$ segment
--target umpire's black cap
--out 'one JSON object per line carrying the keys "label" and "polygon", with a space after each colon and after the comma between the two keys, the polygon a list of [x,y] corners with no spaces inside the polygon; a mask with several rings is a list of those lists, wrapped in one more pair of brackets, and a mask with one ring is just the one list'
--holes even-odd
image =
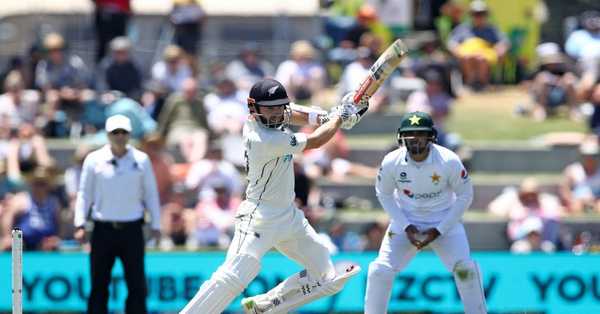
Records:
{"label": "umpire's black cap", "polygon": [[263,79],[253,85],[250,91],[249,97],[258,105],[263,106],[276,106],[288,104],[290,101],[288,97],[287,93],[283,85],[279,82],[275,80],[271,79]]}

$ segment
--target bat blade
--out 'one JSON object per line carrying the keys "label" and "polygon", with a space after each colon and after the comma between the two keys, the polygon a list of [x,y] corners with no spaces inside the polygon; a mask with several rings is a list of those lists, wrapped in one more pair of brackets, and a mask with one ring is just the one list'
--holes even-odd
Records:
{"label": "bat blade", "polygon": [[[387,48],[371,67],[368,74],[356,91],[353,100],[355,104],[358,104],[362,97],[367,96],[369,97],[373,95],[383,83],[397,67],[407,54],[408,50],[403,40],[397,39],[394,43]],[[368,108],[362,108],[358,113],[362,115],[366,112]]]}

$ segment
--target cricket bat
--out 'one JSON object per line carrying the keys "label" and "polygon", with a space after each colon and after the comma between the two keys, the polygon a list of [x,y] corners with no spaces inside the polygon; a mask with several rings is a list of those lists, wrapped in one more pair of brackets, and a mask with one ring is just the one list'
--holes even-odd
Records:
{"label": "cricket bat", "polygon": [[[356,91],[353,100],[355,104],[358,104],[361,98],[365,95],[369,97],[372,96],[406,56],[408,51],[407,47],[403,41],[398,38],[394,43],[389,46],[380,56],[371,67],[368,74]],[[361,116],[365,114],[369,107],[363,107],[357,113]]]}

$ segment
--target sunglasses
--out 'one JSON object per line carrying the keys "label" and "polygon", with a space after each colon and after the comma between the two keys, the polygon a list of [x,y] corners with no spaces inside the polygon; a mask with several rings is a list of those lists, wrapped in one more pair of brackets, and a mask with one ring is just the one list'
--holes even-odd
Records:
{"label": "sunglasses", "polygon": [[125,130],[120,129],[116,129],[118,130],[115,130],[111,132],[109,132],[113,135],[117,135],[121,134],[125,135],[129,134],[129,132]]}

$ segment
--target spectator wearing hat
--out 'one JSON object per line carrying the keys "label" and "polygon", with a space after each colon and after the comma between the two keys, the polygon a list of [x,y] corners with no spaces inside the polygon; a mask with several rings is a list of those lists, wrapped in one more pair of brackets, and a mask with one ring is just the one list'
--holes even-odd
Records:
{"label": "spectator wearing hat", "polygon": [[[349,92],[354,91],[361,83],[364,78],[369,74],[369,70],[377,58],[376,53],[367,47],[359,47],[357,50],[357,60],[347,65],[342,73],[338,87],[338,95],[342,96]],[[387,104],[388,96],[388,89],[386,85],[382,85],[370,99],[370,110],[378,112],[383,110],[383,107]]]}
{"label": "spectator wearing hat", "polygon": [[556,245],[550,241],[542,239],[543,231],[543,222],[541,218],[532,216],[525,219],[517,232],[522,236],[511,245],[510,250],[512,253],[523,254],[534,252],[543,252],[550,253],[556,251]]}
{"label": "spectator wearing hat", "polygon": [[125,308],[125,313],[147,313],[146,302],[147,293],[144,266],[144,257],[145,243],[142,228],[144,220],[144,210],[148,210],[151,218],[151,233],[153,238],[158,240],[160,236],[160,204],[156,181],[148,155],[128,145],[129,135],[132,130],[131,122],[126,116],[116,115],[108,118],[105,127],[108,134],[109,144],[89,154],[84,161],[80,185],[76,201],[74,222],[76,239],[83,243],[86,231],[85,227],[88,217],[94,222],[90,240],[91,244],[90,260],[91,266],[91,291],[88,301],[87,313],[108,313],[108,290],[113,266],[117,257],[121,260],[128,292]]}
{"label": "spectator wearing hat", "polygon": [[89,87],[90,77],[88,69],[81,58],[75,55],[66,53],[66,44],[63,36],[57,33],[50,33],[44,37],[43,43],[46,51],[46,57],[37,63],[35,77],[35,85],[45,93],[44,98],[47,102],[50,126],[45,130],[46,135],[60,137],[67,135],[56,129],[63,128],[75,136],[80,130],[80,122],[81,116],[84,110],[83,104],[84,90]]}
{"label": "spectator wearing hat", "polygon": [[261,54],[257,44],[253,43],[247,43],[241,50],[239,56],[228,64],[225,69],[225,75],[234,81],[237,87],[245,93],[248,93],[253,84],[266,77],[272,77],[274,73],[274,69],[273,65],[264,59]]}
{"label": "spectator wearing hat", "polygon": [[313,95],[324,87],[325,81],[325,70],[322,64],[318,62],[315,49],[309,41],[301,40],[293,43],[290,50],[290,59],[281,63],[277,69],[275,77],[277,81],[281,82],[288,92],[293,95],[296,101],[303,101],[310,100]]}
{"label": "spectator wearing hat", "polygon": [[95,30],[97,42],[96,53],[96,62],[100,63],[106,53],[106,49],[111,40],[116,37],[123,36],[126,34],[129,19],[132,13],[131,4],[131,0],[93,0],[95,7]]}
{"label": "spectator wearing hat", "polygon": [[580,161],[574,163],[567,166],[563,172],[563,180],[560,185],[560,195],[570,213],[582,213],[586,211],[600,211],[600,162],[599,164],[600,151],[596,138],[588,139],[583,141],[579,148]]}
{"label": "spectator wearing hat", "polygon": [[167,147],[178,147],[187,162],[193,162],[201,159],[204,155],[206,151],[206,147],[210,134],[208,126],[206,110],[202,99],[198,94],[198,84],[196,79],[189,77],[182,82],[182,87],[180,92],[175,93],[168,98],[163,109],[158,118],[158,131],[166,140]]}
{"label": "spectator wearing hat", "polygon": [[173,45],[168,45],[163,52],[163,59],[152,66],[151,73],[152,79],[160,83],[170,92],[177,92],[181,90],[184,80],[193,76],[192,68],[187,59],[183,50],[179,46]]}
{"label": "spectator wearing hat", "polygon": [[131,53],[131,41],[126,37],[116,37],[110,43],[111,56],[103,60],[100,65],[98,73],[99,77],[97,83],[97,91],[101,93],[111,90],[119,91],[128,97],[135,99],[139,99],[142,91],[142,74],[139,67],[132,58]]}
{"label": "spectator wearing hat", "polygon": [[10,247],[10,231],[13,228],[18,228],[22,230],[25,249],[32,250],[41,250],[48,251],[57,249],[60,241],[58,236],[59,226],[59,214],[61,205],[57,197],[51,194],[53,186],[53,176],[49,168],[38,167],[27,178],[28,190],[14,195],[7,204],[6,211],[2,216],[2,229],[3,234],[2,243],[2,250],[6,249]]}
{"label": "spectator wearing hat", "polygon": [[543,220],[543,240],[548,240],[554,243],[558,242],[558,231],[559,222],[564,214],[564,210],[560,203],[558,197],[549,193],[541,192],[537,179],[532,177],[528,177],[522,180],[519,190],[512,188],[507,188],[488,205],[488,210],[493,214],[501,217],[508,218],[507,234],[510,241],[513,242],[522,238],[527,234],[521,232],[523,224],[528,217],[537,217]]}
{"label": "spectator wearing hat", "polygon": [[46,52],[46,57],[38,63],[36,68],[35,83],[37,87],[45,90],[52,89],[59,90],[65,88],[84,88],[89,86],[89,77],[88,70],[82,59],[75,55],[67,53],[67,46],[64,37],[57,33],[50,33],[43,38],[43,45]]}
{"label": "spectator wearing hat", "polygon": [[539,121],[544,120],[546,116],[555,114],[559,106],[563,105],[567,105],[573,118],[577,118],[576,101],[576,95],[575,86],[577,82],[577,78],[568,63],[557,44],[548,42],[541,44],[536,48],[539,64],[537,69],[532,75],[532,80],[530,88],[530,93],[533,99],[534,103],[532,110],[533,118]]}
{"label": "spectator wearing hat", "polygon": [[450,52],[459,59],[462,72],[465,83],[477,91],[486,87],[490,81],[491,75],[491,66],[495,65],[506,53],[510,45],[507,39],[496,27],[489,23],[488,19],[489,11],[485,2],[481,0],[473,0],[470,5],[470,9],[471,21],[463,23],[458,26],[451,32],[447,45]]}

